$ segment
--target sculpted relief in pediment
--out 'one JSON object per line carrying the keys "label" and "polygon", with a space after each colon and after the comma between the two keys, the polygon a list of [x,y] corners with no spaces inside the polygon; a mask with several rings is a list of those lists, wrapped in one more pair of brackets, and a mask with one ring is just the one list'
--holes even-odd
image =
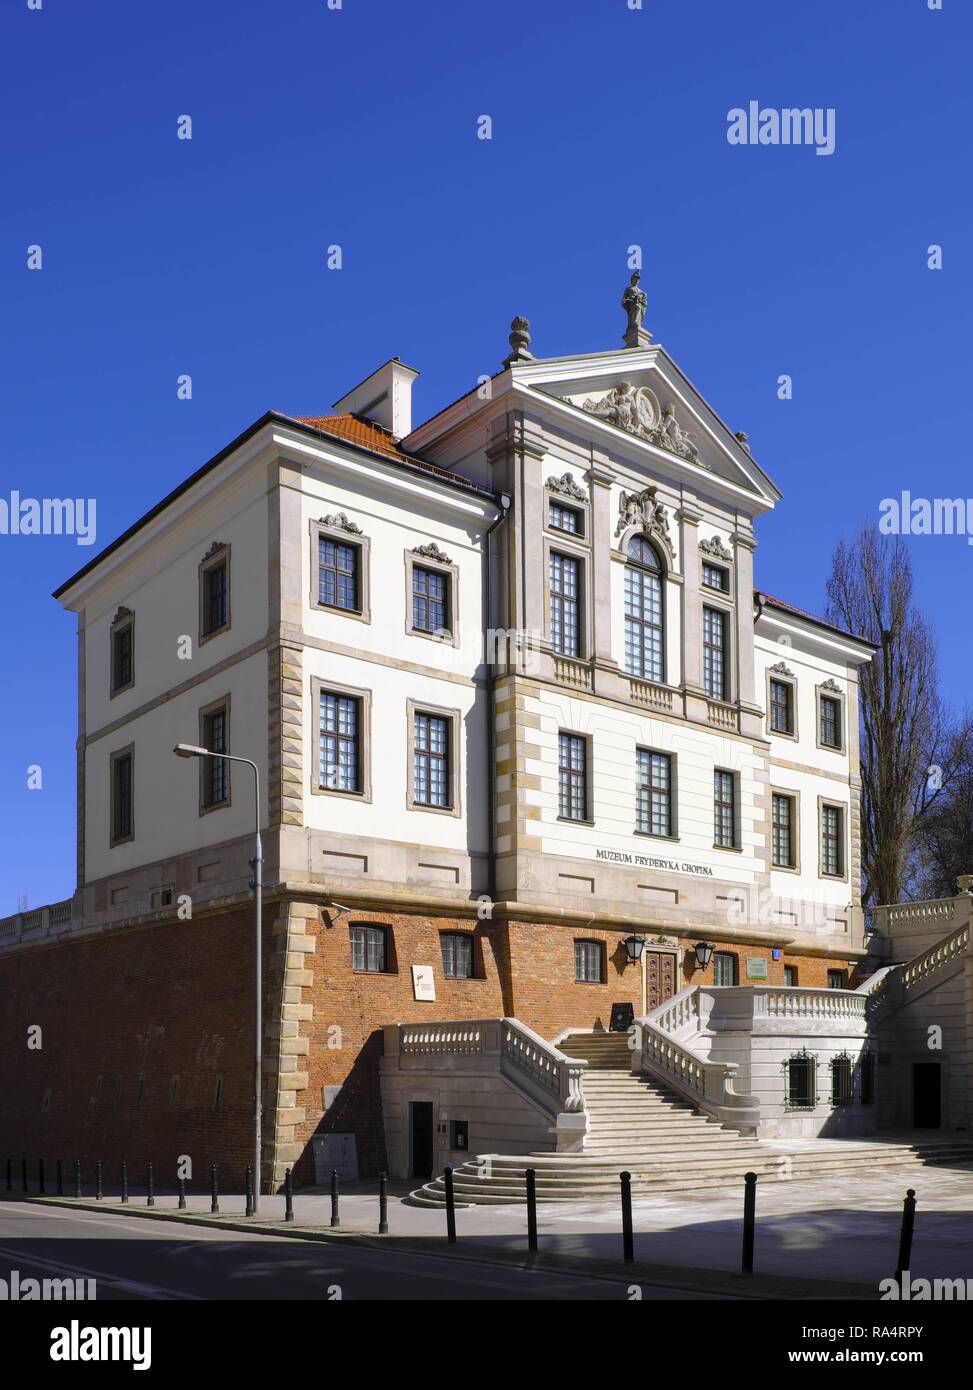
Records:
{"label": "sculpted relief in pediment", "polygon": [[677,423],[671,403],[661,408],[655,393],[647,387],[636,387],[626,381],[621,381],[600,399],[590,398],[582,402],[582,408],[620,428],[637,435],[653,445],[695,463],[700,463],[699,453],[693,437]]}

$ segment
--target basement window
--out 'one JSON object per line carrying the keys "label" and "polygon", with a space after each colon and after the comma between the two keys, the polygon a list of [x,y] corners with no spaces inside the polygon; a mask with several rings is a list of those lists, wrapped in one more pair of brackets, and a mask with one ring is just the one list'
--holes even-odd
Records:
{"label": "basement window", "polygon": [[814,1109],[816,1105],[816,1059],[803,1048],[801,1051],[786,1059],[783,1064],[785,1076],[785,1106],[790,1109]]}
{"label": "basement window", "polygon": [[875,1052],[868,1051],[862,1056],[860,1066],[860,1104],[865,1105],[870,1105],[874,1103],[875,1095]]}
{"label": "basement window", "polygon": [[833,1057],[830,1062],[831,1080],[831,1092],[832,1106],[841,1107],[850,1105],[853,1099],[852,1082],[852,1058],[844,1052]]}

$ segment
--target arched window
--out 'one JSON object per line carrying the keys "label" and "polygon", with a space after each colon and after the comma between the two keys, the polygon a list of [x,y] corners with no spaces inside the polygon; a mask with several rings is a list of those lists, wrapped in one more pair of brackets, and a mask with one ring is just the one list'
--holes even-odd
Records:
{"label": "arched window", "polygon": [[657,550],[644,536],[636,535],[629,542],[627,548],[628,561],[625,568],[625,669],[631,675],[659,682],[665,679],[665,643],[663,589],[663,565]]}

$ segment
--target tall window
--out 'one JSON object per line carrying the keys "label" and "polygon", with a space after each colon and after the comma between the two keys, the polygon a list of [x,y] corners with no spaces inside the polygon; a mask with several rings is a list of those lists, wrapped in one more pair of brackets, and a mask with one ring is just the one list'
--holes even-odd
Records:
{"label": "tall window", "polygon": [[669,837],[672,832],[671,779],[671,759],[669,755],[645,749],[636,749],[636,828],[639,832]]}
{"label": "tall window", "polygon": [[111,838],[113,843],[129,839],[133,833],[133,755],[130,750],[113,755],[111,763]]}
{"label": "tall window", "polygon": [[793,721],[793,687],[789,682],[771,679],[770,684],[770,724],[772,732],[790,735],[794,732]]}
{"label": "tall window", "polygon": [[819,702],[820,742],[823,746],[837,749],[841,748],[842,738],[841,701],[835,698],[822,695]]}
{"label": "tall window", "polygon": [[735,780],[733,773],[717,768],[714,772],[714,842],[717,847],[736,848]]}
{"label": "tall window", "polygon": [[587,816],[587,752],[585,739],[580,736],[561,732],[559,736],[559,815],[565,819],[584,820]]}
{"label": "tall window", "polygon": [[628,542],[624,586],[625,656],[626,671],[631,675],[658,682],[665,680],[663,581],[662,565],[656,550],[643,536],[635,536]]}
{"label": "tall window", "polygon": [[550,555],[550,605],[551,643],[554,651],[567,656],[578,656],[580,651],[579,590],[579,563],[576,559],[552,551]]}
{"label": "tall window", "polygon": [[843,814],[840,807],[825,804],[821,809],[821,871],[823,875],[840,876],[844,873],[843,860]]}
{"label": "tall window", "polygon": [[737,958],[734,954],[717,952],[713,955],[714,984],[718,986],[733,986],[737,984]]}
{"label": "tall window", "polygon": [[322,534],[318,539],[318,600],[321,605],[358,613],[361,607],[360,562],[361,551],[357,545],[340,542]]}
{"label": "tall window", "polygon": [[319,787],[326,790],[355,793],[361,790],[360,727],[361,719],[361,703],[358,698],[321,690],[320,698]]}
{"label": "tall window", "polygon": [[795,864],[793,834],[793,798],[786,795],[774,793],[772,797],[772,862],[775,867],[793,868]]}
{"label": "tall window", "polygon": [[412,582],[413,628],[419,631],[430,633],[449,631],[448,599],[448,576],[441,572],[414,565],[412,571]]}
{"label": "tall window", "polygon": [[833,1106],[846,1106],[851,1104],[853,1098],[852,1079],[853,1073],[851,1056],[844,1052],[833,1057],[830,1062],[832,1095],[831,1097]]}
{"label": "tall window", "polygon": [[210,636],[228,625],[229,616],[228,561],[226,557],[204,569],[202,579],[202,636]]}
{"label": "tall window", "polygon": [[816,1105],[816,1059],[803,1048],[800,1053],[795,1054],[784,1061],[785,1081],[785,1104],[790,1109],[814,1109]]}
{"label": "tall window", "polygon": [[416,710],[414,717],[413,742],[413,801],[415,805],[446,808],[450,806],[449,719]]}
{"label": "tall window", "polygon": [[473,978],[473,937],[471,933],[463,932],[442,932],[440,937],[444,974],[446,978]]}
{"label": "tall window", "polygon": [[352,967],[354,971],[369,973],[384,973],[388,968],[388,931],[386,927],[361,924],[350,924],[350,935],[352,958]]}
{"label": "tall window", "polygon": [[576,940],[574,944],[575,954],[575,977],[577,982],[604,983],[604,943],[597,941]]}
{"label": "tall window", "polygon": [[727,697],[726,664],[726,614],[719,610],[703,607],[703,618],[704,690],[710,698],[722,700]]}
{"label": "tall window", "polygon": [[784,965],[784,982],[785,986],[794,987],[798,986],[798,968],[793,965]]}
{"label": "tall window", "polygon": [[134,623],[131,618],[112,630],[111,639],[111,689],[114,694],[129,686],[134,678],[133,660],[134,650]]}
{"label": "tall window", "polygon": [[[204,807],[215,807],[226,803],[229,799],[229,764],[221,758],[200,758],[202,782],[202,803]],[[202,736],[203,746],[212,752],[224,754],[228,752],[228,712],[225,705],[204,713],[202,720]]]}

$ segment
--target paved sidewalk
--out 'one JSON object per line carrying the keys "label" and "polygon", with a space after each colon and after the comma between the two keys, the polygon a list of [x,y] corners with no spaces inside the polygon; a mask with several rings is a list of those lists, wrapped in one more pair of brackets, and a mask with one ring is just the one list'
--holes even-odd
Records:
{"label": "paved sidewalk", "polygon": [[[763,1179],[757,1189],[756,1273],[784,1283],[809,1281],[819,1287],[802,1294],[796,1283],[790,1296],[825,1296],[824,1284],[834,1283],[837,1296],[864,1297],[895,1269],[903,1198],[909,1186],[917,1190],[918,1210],[911,1268],[914,1277],[973,1277],[973,1170],[929,1167],[918,1170],[876,1170],[871,1175],[794,1182]],[[715,1288],[738,1275],[740,1261],[742,1189],[634,1200],[635,1261],[660,1273],[681,1271],[687,1281],[703,1280]],[[620,1208],[617,1203],[579,1202],[567,1204],[539,1204],[538,1226],[541,1257],[564,1262],[616,1265],[621,1259]],[[490,1250],[505,1261],[526,1256],[526,1211],[523,1205],[465,1207],[457,1210],[458,1253]],[[446,1211],[406,1206],[400,1201],[412,1184],[390,1184],[389,1238],[421,1247],[445,1244]],[[295,1225],[283,1227],[284,1197],[261,1197],[260,1223],[299,1237],[331,1238],[329,1194],[303,1191],[295,1196]],[[358,1235],[379,1237],[377,1184],[347,1184],[341,1193],[339,1238]],[[149,1213],[142,1194],[133,1191],[128,1212],[171,1216],[175,1215],[175,1194],[162,1192]],[[242,1195],[221,1197],[221,1226],[247,1225]],[[209,1219],[209,1197],[196,1193],[188,1197],[188,1213],[198,1220]],[[118,1191],[107,1187],[103,1208],[116,1207]]]}

